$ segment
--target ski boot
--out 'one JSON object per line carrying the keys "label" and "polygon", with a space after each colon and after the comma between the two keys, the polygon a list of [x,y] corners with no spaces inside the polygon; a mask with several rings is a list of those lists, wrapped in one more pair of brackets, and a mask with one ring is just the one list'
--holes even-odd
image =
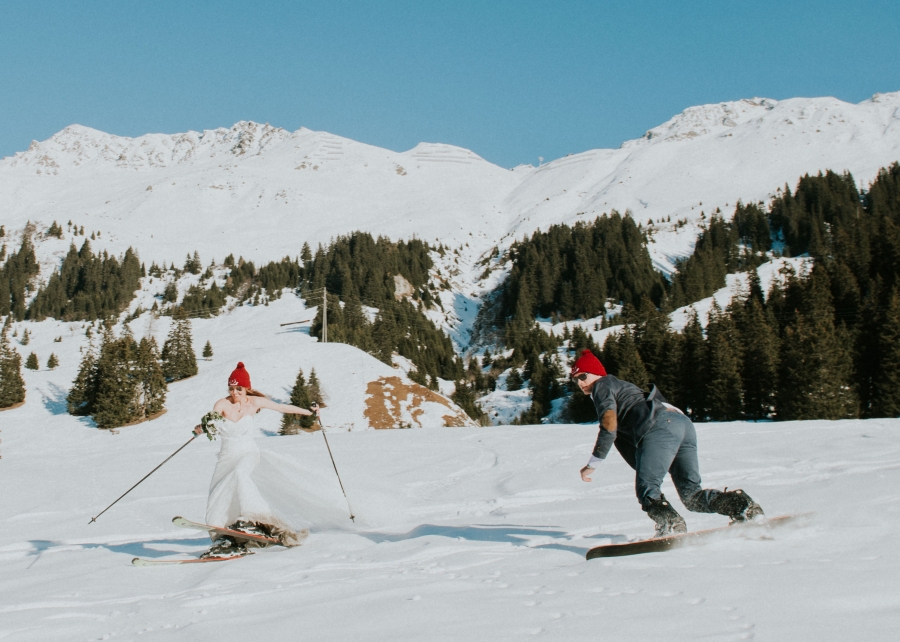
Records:
{"label": "ski boot", "polygon": [[201,559],[223,557],[241,556],[251,554],[243,544],[229,537],[220,537],[213,541],[208,551],[200,555]]}
{"label": "ski boot", "polygon": [[[229,525],[229,529],[255,535],[259,535],[267,537],[277,537],[268,525],[257,522],[252,522],[244,520],[239,520]],[[269,545],[264,543],[251,540],[242,542],[242,545],[246,548],[263,548]]]}
{"label": "ski boot", "polygon": [[741,489],[729,491],[726,486],[726,489],[715,496],[709,503],[714,512],[731,517],[732,523],[752,520],[757,517],[764,515],[763,508]]}
{"label": "ski boot", "polygon": [[238,520],[227,527],[232,530],[234,530],[250,534],[271,537],[270,530],[265,525],[255,522],[251,522],[243,520]]}
{"label": "ski boot", "polygon": [[660,495],[660,499],[656,500],[650,499],[646,512],[656,523],[655,538],[664,537],[678,533],[686,533],[687,529],[685,521],[681,515],[676,511],[666,499],[664,495]]}

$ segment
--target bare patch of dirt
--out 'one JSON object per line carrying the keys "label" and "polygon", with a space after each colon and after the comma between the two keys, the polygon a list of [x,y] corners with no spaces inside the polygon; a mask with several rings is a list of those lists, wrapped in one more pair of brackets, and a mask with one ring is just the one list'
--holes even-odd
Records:
{"label": "bare patch of dirt", "polygon": [[422,427],[420,420],[425,411],[421,405],[426,402],[432,402],[445,406],[448,412],[442,416],[445,426],[461,426],[470,425],[471,421],[462,411],[455,408],[446,398],[419,384],[403,382],[399,376],[383,377],[369,383],[367,387],[366,409],[364,414],[372,428],[379,429]]}

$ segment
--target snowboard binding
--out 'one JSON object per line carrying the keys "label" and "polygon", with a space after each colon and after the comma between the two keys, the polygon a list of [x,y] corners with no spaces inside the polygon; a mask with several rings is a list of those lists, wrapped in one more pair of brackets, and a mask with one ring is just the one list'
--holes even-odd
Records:
{"label": "snowboard binding", "polygon": [[710,502],[710,507],[717,513],[731,517],[732,523],[739,522],[749,521],[764,515],[763,508],[741,489],[729,491],[726,486],[725,490],[716,495]]}
{"label": "snowboard binding", "polygon": [[649,504],[646,510],[648,516],[656,522],[656,528],[655,537],[666,537],[674,534],[687,532],[687,527],[684,518],[673,508],[662,493],[659,500],[648,499]]}

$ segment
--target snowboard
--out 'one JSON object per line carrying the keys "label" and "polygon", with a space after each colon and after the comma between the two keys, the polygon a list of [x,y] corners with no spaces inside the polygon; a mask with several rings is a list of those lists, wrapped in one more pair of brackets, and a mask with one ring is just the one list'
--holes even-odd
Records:
{"label": "snowboard", "polygon": [[238,556],[198,558],[178,559],[149,559],[136,557],[132,559],[132,564],[139,567],[163,565],[182,564],[217,562],[239,559],[246,555],[236,555]]}
{"label": "snowboard", "polygon": [[176,526],[190,529],[206,531],[214,535],[220,535],[227,536],[240,541],[251,542],[263,545],[267,545],[280,544],[278,539],[262,535],[253,534],[221,527],[208,525],[191,521],[177,515],[172,521]]}
{"label": "snowboard", "polygon": [[609,544],[596,547],[589,550],[586,555],[587,560],[604,557],[614,557],[666,551],[675,548],[697,544],[711,537],[724,532],[749,529],[770,529],[808,515],[804,514],[785,515],[744,522],[737,522],[721,527],[671,535],[663,537],[640,540],[618,544]]}

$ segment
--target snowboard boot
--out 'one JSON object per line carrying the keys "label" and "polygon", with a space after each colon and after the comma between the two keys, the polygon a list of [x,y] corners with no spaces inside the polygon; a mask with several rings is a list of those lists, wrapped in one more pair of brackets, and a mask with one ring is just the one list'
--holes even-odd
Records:
{"label": "snowboard boot", "polygon": [[220,537],[213,541],[208,551],[200,555],[201,559],[220,557],[229,557],[247,555],[252,553],[245,546],[233,539],[228,537]]}
{"label": "snowboard boot", "polygon": [[666,499],[664,495],[660,495],[660,499],[656,500],[650,499],[646,512],[656,523],[655,537],[665,537],[674,534],[687,532],[686,522],[683,518],[671,505]]}
{"label": "snowboard boot", "polygon": [[717,513],[731,517],[732,523],[748,521],[764,515],[763,508],[741,489],[730,491],[727,488],[715,496],[709,503],[710,507]]}

